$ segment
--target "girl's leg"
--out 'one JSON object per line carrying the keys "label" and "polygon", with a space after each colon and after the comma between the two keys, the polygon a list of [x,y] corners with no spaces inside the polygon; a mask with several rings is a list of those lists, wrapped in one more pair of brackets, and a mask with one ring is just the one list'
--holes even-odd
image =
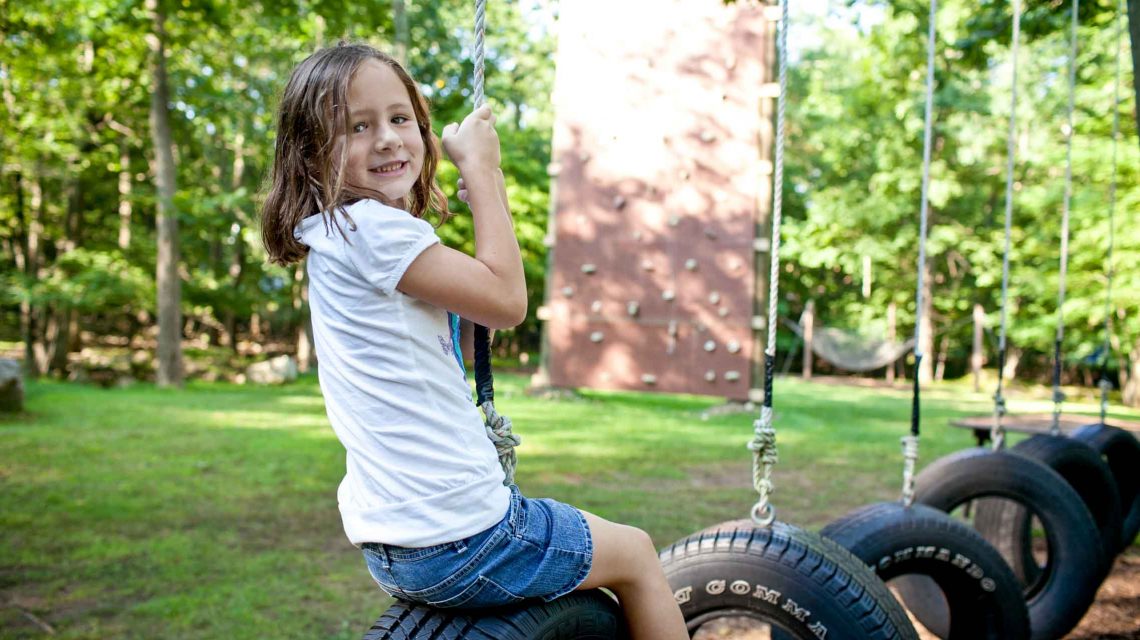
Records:
{"label": "girl's leg", "polygon": [[579,589],[606,587],[615,593],[619,599],[628,622],[633,640],[687,640],[689,636],[679,607],[676,603],[659,562],[657,552],[649,536],[640,529],[611,522],[584,511],[593,539],[593,560],[590,572]]}

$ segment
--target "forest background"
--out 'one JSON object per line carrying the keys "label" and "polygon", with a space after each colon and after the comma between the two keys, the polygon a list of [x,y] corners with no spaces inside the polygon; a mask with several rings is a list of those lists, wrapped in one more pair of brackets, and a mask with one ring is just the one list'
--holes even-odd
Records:
{"label": "forest background", "polygon": [[[370,42],[403,58],[431,103],[436,131],[470,111],[473,2],[454,0],[353,3],[342,0],[265,0],[237,5],[219,0],[0,1],[0,108],[4,123],[0,157],[0,342],[22,353],[27,373],[81,379],[106,371],[174,385],[188,377],[234,378],[246,363],[277,353],[294,353],[303,369],[313,365],[304,269],[269,266],[261,245],[256,213],[272,157],[275,104],[291,68],[315,48],[345,38]],[[793,319],[814,299],[818,323],[877,335],[886,332],[886,309],[895,304],[900,335],[913,330],[928,3],[923,0],[794,2],[790,80],[781,314]],[[939,10],[929,264],[927,377],[959,376],[969,371],[973,309],[980,304],[991,330],[988,352],[993,360],[999,315],[1011,60],[1009,2],[944,0]],[[1111,0],[1081,1],[1073,162],[1072,218],[1063,351],[1065,382],[1092,385],[1103,363],[1126,403],[1140,404],[1140,235],[1135,213],[1140,200],[1140,161],[1128,30],[1124,25],[1115,218],[1109,261],[1117,4]],[[1048,382],[1055,338],[1068,102],[1069,1],[1030,2],[1023,17],[1017,80],[1019,93],[1007,374]],[[515,358],[538,350],[545,264],[557,2],[488,2],[487,94],[498,115],[504,167],[528,282],[530,316],[498,340],[499,354]],[[438,229],[446,244],[472,250],[471,218],[461,214]],[[465,211],[454,197],[455,168],[444,161],[439,174],[454,211]],[[1109,265],[1114,269],[1110,303],[1107,297]]]}

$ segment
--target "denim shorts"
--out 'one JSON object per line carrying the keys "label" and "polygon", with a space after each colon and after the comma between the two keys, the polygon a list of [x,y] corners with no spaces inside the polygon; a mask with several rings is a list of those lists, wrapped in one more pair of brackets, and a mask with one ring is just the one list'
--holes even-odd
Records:
{"label": "denim shorts", "polygon": [[549,601],[575,590],[586,578],[592,565],[593,545],[588,524],[580,511],[568,505],[549,499],[529,500],[512,485],[509,511],[497,525],[465,539],[424,548],[412,548],[365,542],[362,549],[369,572],[382,589],[397,598],[441,608],[480,608],[502,606],[533,598]]}

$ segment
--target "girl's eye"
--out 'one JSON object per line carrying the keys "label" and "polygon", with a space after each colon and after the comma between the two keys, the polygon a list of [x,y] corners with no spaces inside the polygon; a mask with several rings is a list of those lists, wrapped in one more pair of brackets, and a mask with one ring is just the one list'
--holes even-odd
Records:
{"label": "girl's eye", "polygon": [[353,125],[352,130],[354,133],[360,133],[364,131],[367,127],[365,123],[361,122]]}
{"label": "girl's eye", "polygon": [[392,120],[393,123],[399,125],[409,121],[409,118],[402,116],[395,116]]}

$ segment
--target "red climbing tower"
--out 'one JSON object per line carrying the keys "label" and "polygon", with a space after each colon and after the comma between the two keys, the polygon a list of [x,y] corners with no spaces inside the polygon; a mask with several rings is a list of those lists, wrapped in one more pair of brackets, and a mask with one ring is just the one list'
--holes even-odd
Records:
{"label": "red climbing tower", "polygon": [[745,3],[726,5],[720,0],[577,0],[561,4],[555,94],[556,117],[552,166],[551,259],[547,279],[547,302],[539,313],[545,324],[543,372],[552,386],[687,392],[746,399],[761,380],[756,362],[762,351],[763,322],[752,318],[767,315],[755,302],[766,299],[768,218],[771,194],[771,141],[774,95],[771,80],[773,28],[764,8]]}

